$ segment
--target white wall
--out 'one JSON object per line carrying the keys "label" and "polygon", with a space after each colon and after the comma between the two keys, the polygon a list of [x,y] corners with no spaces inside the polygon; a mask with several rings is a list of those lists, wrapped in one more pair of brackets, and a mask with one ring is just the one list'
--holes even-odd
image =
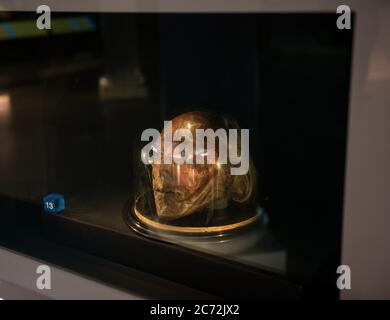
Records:
{"label": "white wall", "polygon": [[142,299],[146,298],[136,293],[128,293],[111,287],[92,279],[88,279],[80,275],[64,270],[50,264],[51,274],[51,290],[38,290],[36,283],[38,278],[37,269],[39,265],[47,265],[47,263],[22,255],[0,247],[0,298],[5,300],[22,299],[34,300],[39,299],[63,299],[82,300],[86,299],[101,300],[125,300]]}
{"label": "white wall", "polygon": [[351,266],[351,290],[342,292],[341,297],[345,299],[390,299],[390,33],[390,1],[379,1],[376,6],[369,7],[357,15],[357,23],[355,29],[354,52],[348,140],[343,239],[342,256],[342,263]]}

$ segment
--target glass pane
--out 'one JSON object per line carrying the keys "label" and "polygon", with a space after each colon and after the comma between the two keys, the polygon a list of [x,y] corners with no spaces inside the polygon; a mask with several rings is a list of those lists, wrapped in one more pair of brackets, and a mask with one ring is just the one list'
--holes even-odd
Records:
{"label": "glass pane", "polygon": [[[63,218],[129,235],[139,234],[143,237],[187,247],[256,268],[294,277],[312,273],[312,266],[326,260],[337,261],[340,250],[341,219],[347,114],[351,53],[351,31],[336,29],[334,14],[194,14],[52,13],[52,30],[28,33],[36,15],[28,13],[2,13],[0,31],[0,55],[2,67],[0,78],[0,176],[0,194],[35,203],[47,214],[54,213]],[[141,154],[149,140],[141,141],[142,133],[147,129],[155,129],[161,139],[167,130],[166,121],[172,121],[173,134],[179,129],[190,129],[193,158],[215,154],[215,161],[210,163],[144,163]],[[198,147],[195,129],[223,129],[227,139],[218,138],[215,146],[204,148]],[[175,140],[171,149],[160,144],[155,151],[164,157],[186,139]],[[234,145],[238,151],[235,164],[229,152],[234,151]],[[176,156],[187,159],[189,154],[180,150]],[[232,174],[232,168],[244,168],[240,174]],[[232,144],[233,132],[237,132],[237,142]],[[245,129],[249,132],[246,150]],[[229,154],[225,163],[221,155]]]}

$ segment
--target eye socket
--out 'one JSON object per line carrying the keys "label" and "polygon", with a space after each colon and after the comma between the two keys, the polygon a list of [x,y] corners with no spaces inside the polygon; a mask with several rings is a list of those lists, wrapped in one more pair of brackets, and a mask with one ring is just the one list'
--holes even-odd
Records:
{"label": "eye socket", "polygon": [[150,150],[149,153],[150,156],[156,155],[160,155],[161,153],[161,149],[156,146],[153,145]]}

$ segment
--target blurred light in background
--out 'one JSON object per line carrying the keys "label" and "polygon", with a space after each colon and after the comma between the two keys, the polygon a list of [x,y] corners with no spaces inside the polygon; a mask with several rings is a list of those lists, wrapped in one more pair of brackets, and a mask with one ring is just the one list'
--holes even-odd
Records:
{"label": "blurred light in background", "polygon": [[49,36],[50,31],[55,35],[62,34],[88,32],[96,31],[96,25],[93,19],[90,16],[85,15],[81,16],[75,16],[63,18],[56,18],[52,19],[52,27],[51,31],[45,29],[43,30],[38,29],[36,25],[36,20],[8,21],[0,23],[0,40],[6,40],[20,38],[42,37]]}
{"label": "blurred light in background", "polygon": [[101,76],[99,79],[99,86],[101,89],[106,87],[110,86],[110,82],[108,78],[105,76]]}
{"label": "blurred light in background", "polygon": [[8,120],[9,117],[11,112],[11,99],[9,95],[10,94],[1,94],[0,92],[0,121],[7,120]]}

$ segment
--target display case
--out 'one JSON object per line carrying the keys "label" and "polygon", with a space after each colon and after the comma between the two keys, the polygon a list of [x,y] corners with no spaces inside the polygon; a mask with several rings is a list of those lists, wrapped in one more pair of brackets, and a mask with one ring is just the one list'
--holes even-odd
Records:
{"label": "display case", "polygon": [[[2,226],[1,243],[22,250],[29,249],[23,239],[39,237],[42,243],[54,243],[152,274],[224,298],[265,298],[337,297],[335,270],[340,263],[341,230],[352,37],[352,30],[336,28],[337,13],[156,13],[52,12],[52,29],[28,35],[22,27],[35,22],[36,14],[25,12],[3,12],[0,16],[0,56],[3,67],[0,77],[0,193],[5,222]],[[198,130],[212,130],[215,140],[206,135],[197,141]],[[166,145],[170,128],[172,145]],[[44,249],[36,249],[44,256]]]}

